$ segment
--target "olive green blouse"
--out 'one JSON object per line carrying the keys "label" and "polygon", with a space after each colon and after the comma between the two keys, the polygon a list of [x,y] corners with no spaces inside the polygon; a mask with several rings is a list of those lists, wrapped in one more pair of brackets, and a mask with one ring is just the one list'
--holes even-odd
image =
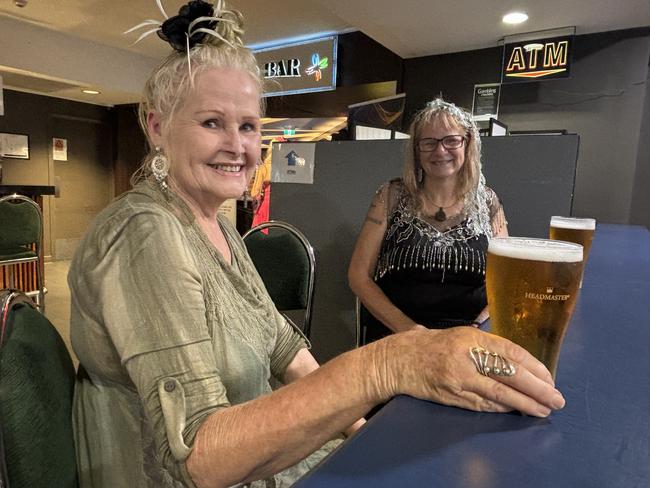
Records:
{"label": "olive green blouse", "polygon": [[[209,414],[270,392],[269,377],[280,378],[298,350],[307,346],[305,340],[276,310],[246,252],[242,239],[227,221],[219,219],[232,253],[232,264],[226,262],[199,227],[185,203],[170,192],[165,194],[153,183],[143,182],[101,212],[80,244],[73,259],[68,278],[72,296],[71,333],[73,348],[88,375],[77,382],[74,403],[74,423],[79,474],[82,488],[155,487],[194,487],[185,467],[198,428]],[[325,448],[271,479],[254,482],[251,486],[287,486],[316,463],[330,450]]]}

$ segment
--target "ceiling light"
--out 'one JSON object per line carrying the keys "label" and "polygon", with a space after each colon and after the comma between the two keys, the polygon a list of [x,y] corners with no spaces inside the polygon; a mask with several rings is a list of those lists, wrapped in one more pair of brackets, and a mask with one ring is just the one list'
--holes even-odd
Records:
{"label": "ceiling light", "polygon": [[82,92],[87,94],[96,95],[100,94],[100,91],[89,89],[86,89],[82,90]]}
{"label": "ceiling light", "polygon": [[528,18],[528,15],[522,12],[512,12],[503,16],[502,21],[508,24],[517,24],[525,22]]}

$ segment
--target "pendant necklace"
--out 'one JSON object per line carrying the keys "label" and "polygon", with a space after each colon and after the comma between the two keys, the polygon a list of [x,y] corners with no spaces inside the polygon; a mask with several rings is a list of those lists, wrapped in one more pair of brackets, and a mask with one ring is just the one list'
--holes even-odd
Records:
{"label": "pendant necklace", "polygon": [[446,214],[443,207],[439,207],[439,209],[434,215],[434,219],[439,222],[444,222],[447,218]]}
{"label": "pendant necklace", "polygon": [[433,215],[433,218],[438,222],[443,222],[447,220],[447,215],[444,210],[452,207],[458,203],[458,200],[455,201],[450,205],[446,206],[442,206],[435,204],[436,203],[432,201],[430,202],[434,204],[434,206],[438,207],[438,211]]}

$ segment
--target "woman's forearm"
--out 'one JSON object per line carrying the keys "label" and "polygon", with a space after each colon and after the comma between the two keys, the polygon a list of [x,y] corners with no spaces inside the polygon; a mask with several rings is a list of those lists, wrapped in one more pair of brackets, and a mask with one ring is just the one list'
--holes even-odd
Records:
{"label": "woman's forearm", "polygon": [[[185,463],[198,488],[225,487],[238,483],[265,478],[299,461],[356,420],[376,404],[398,394],[405,394],[446,404],[479,411],[507,411],[515,409],[529,415],[545,417],[554,409],[562,408],[565,400],[555,388],[550,373],[540,362],[522,348],[507,340],[469,327],[457,327],[444,330],[418,330],[393,335],[341,355],[310,374],[272,393],[246,403],[221,410],[210,415],[199,428],[192,451]],[[516,365],[518,374],[504,379],[498,376],[485,377],[478,373],[467,351],[478,346],[502,354]]]}
{"label": "woman's forearm", "polygon": [[359,419],[374,405],[387,399],[378,392],[375,374],[377,367],[373,351],[377,348],[371,346],[341,355],[310,374],[272,393],[246,403],[218,411],[206,419],[197,434],[192,452],[186,461],[189,473],[199,488],[228,486],[241,482],[265,478],[294,464],[349,427]]}
{"label": "woman's forearm", "polygon": [[350,285],[351,289],[369,311],[388,328],[395,332],[402,332],[414,328],[417,324],[392,303],[377,284],[369,278],[364,277],[357,280],[351,280]]}

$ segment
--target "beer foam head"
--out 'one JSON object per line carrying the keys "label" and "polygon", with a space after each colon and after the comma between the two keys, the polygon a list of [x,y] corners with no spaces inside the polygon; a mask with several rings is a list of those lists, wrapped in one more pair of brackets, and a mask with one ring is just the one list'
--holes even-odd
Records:
{"label": "beer foam head", "polygon": [[488,252],[496,255],[518,259],[524,259],[537,261],[556,262],[581,262],[583,259],[583,246],[576,244],[563,241],[543,239],[524,238],[512,237],[505,237],[503,238],[492,238],[489,243]]}
{"label": "beer foam head", "polygon": [[552,216],[550,224],[552,227],[559,228],[567,229],[586,230],[594,230],[596,225],[595,219],[589,218],[577,218],[556,216]]}

